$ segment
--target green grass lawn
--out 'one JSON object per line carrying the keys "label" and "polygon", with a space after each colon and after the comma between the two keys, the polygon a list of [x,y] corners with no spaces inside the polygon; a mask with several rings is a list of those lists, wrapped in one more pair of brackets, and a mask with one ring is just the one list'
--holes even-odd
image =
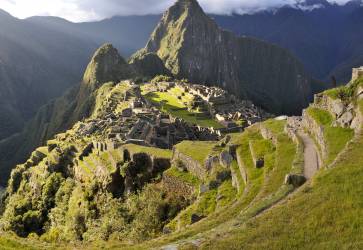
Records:
{"label": "green grass lawn", "polygon": [[354,136],[354,132],[352,129],[337,127],[326,127],[324,131],[324,137],[327,144],[328,149],[328,153],[327,158],[325,161],[326,165],[332,163],[339,153],[343,150],[346,145]]}
{"label": "green grass lawn", "polygon": [[286,124],[286,122],[285,120],[281,120],[281,121],[273,119],[266,120],[268,121],[263,122],[263,126],[267,128],[269,130],[274,134],[277,135],[283,132]]}
{"label": "green grass lawn", "polygon": [[205,115],[201,115],[201,113],[193,112],[188,111],[186,106],[175,96],[169,93],[159,92],[150,92],[144,96],[152,102],[162,106],[162,111],[171,114],[171,115],[182,119],[191,124],[195,124],[204,127],[223,128],[223,126],[215,120]]}
{"label": "green grass lawn", "polygon": [[266,140],[262,139],[263,140],[251,140],[250,143],[250,147],[254,153],[254,154],[256,158],[257,159],[261,158],[270,153],[274,151],[274,146],[270,140]]}
{"label": "green grass lawn", "polygon": [[331,125],[333,121],[333,117],[328,111],[317,108],[311,107],[310,107],[306,110],[308,114],[308,115],[312,117],[319,125],[327,126],[331,126]]}

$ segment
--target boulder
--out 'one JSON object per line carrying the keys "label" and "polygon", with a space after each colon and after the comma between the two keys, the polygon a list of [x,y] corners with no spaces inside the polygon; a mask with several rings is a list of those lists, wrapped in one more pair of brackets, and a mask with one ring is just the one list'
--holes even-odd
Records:
{"label": "boulder", "polygon": [[285,178],[285,184],[289,185],[293,185],[296,188],[301,186],[305,183],[307,179],[303,176],[302,175],[288,174]]}
{"label": "boulder", "polygon": [[335,117],[339,117],[343,114],[345,107],[342,101],[340,100],[334,100],[333,102],[332,100],[331,107],[331,111],[337,116]]}
{"label": "boulder", "polygon": [[350,127],[351,124],[354,118],[354,116],[351,111],[347,111],[349,112],[345,112],[337,121],[342,127]]}
{"label": "boulder", "polygon": [[203,194],[209,191],[210,190],[209,185],[201,184],[199,190],[199,194]]}

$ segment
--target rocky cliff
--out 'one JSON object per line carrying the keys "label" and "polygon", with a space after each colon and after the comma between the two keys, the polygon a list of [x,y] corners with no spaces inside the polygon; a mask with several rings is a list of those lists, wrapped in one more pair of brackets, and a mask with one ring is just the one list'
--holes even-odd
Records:
{"label": "rocky cliff", "polygon": [[204,13],[196,0],[180,0],[167,11],[153,33],[145,48],[138,52],[136,56],[141,56],[146,53],[156,53],[164,63],[167,69],[178,78],[187,78],[192,81],[212,85],[217,85],[227,89],[241,97],[247,97],[259,105],[266,108],[275,113],[298,113],[306,106],[312,96],[311,89],[311,80],[298,60],[293,57],[288,51],[256,39],[245,37],[238,37],[230,32],[220,29],[214,21]]}

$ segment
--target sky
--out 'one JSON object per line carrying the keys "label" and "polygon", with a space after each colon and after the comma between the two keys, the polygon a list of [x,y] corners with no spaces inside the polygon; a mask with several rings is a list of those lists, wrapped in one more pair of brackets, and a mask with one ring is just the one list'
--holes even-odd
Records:
{"label": "sky", "polygon": [[[99,20],[117,15],[133,15],[158,14],[164,11],[176,1],[174,0],[0,0],[0,8],[19,18],[24,18],[32,16],[58,16],[74,22]],[[216,14],[226,14],[237,13],[242,14],[271,8],[293,3],[297,0],[198,0],[206,12]],[[349,0],[329,0],[336,3],[343,4]]]}

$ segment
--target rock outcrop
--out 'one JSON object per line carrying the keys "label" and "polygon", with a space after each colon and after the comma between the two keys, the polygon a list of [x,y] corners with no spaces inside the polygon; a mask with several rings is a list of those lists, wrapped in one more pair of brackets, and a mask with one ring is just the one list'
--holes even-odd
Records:
{"label": "rock outcrop", "polygon": [[287,51],[276,46],[252,38],[238,37],[230,32],[220,29],[215,22],[206,15],[196,0],[180,0],[166,12],[151,37],[145,48],[137,54],[153,53],[157,54],[171,73],[179,78],[187,78],[192,81],[212,85],[216,84],[240,96],[249,98],[256,104],[276,113],[297,113],[308,104],[309,100],[312,96],[310,84],[311,80],[305,72],[300,62]]}

